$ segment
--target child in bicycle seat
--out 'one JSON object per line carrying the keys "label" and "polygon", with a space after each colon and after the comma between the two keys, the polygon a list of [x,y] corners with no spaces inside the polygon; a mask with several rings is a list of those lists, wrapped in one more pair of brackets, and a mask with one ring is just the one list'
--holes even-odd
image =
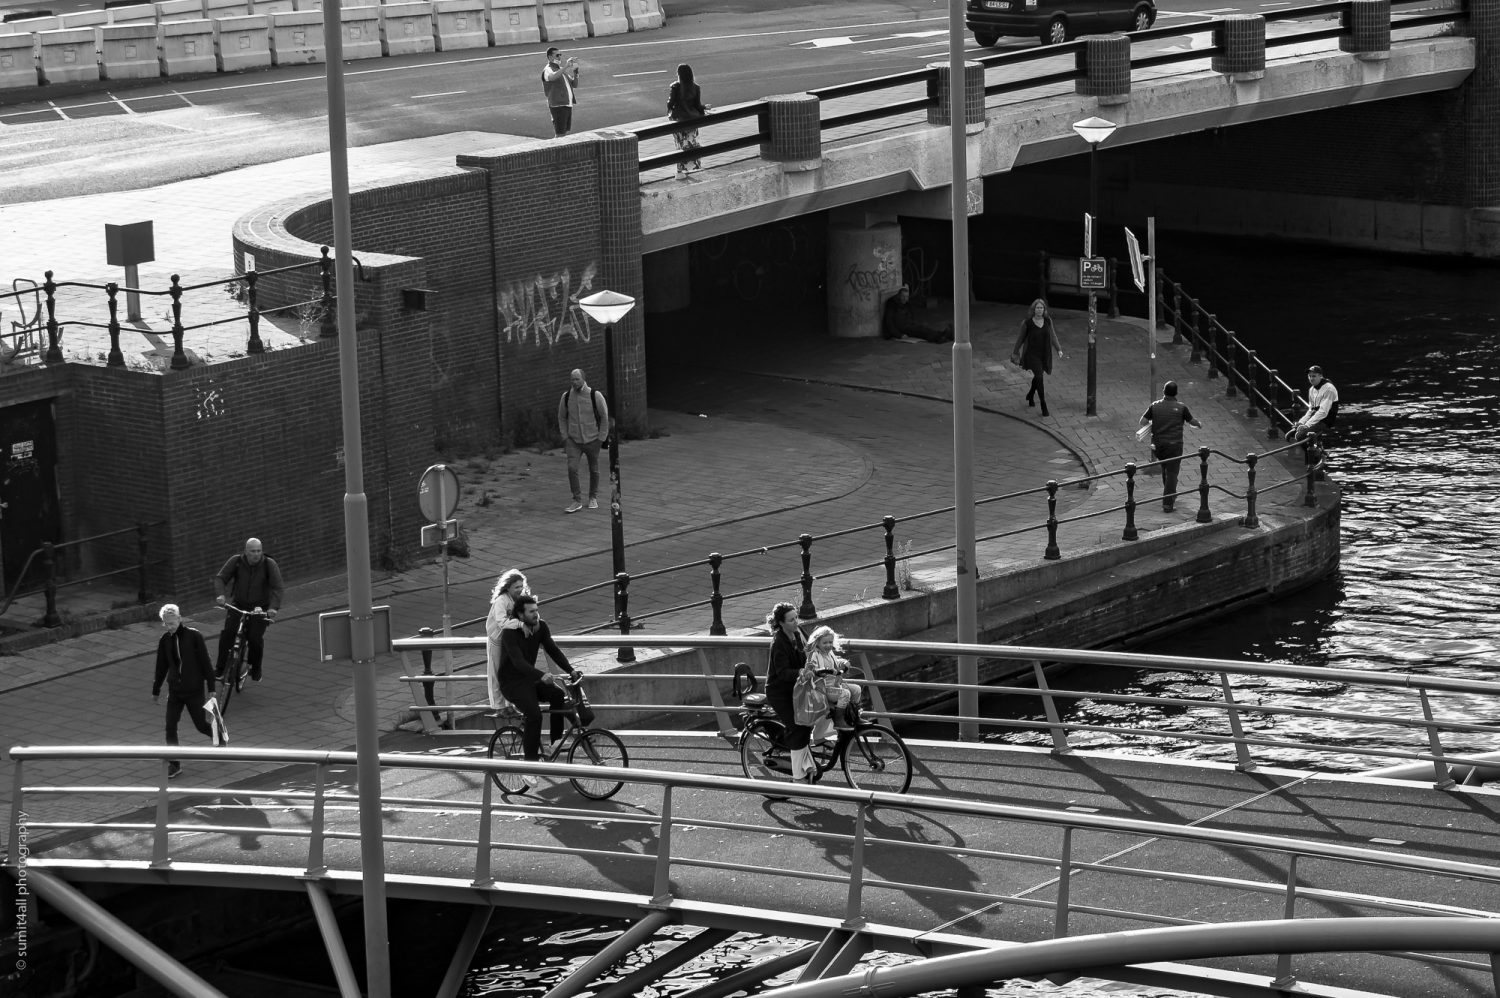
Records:
{"label": "child in bicycle seat", "polygon": [[840,637],[828,625],[821,625],[810,634],[806,668],[812,670],[828,700],[829,712],[814,728],[812,739],[819,740],[831,737],[835,729],[843,730],[852,729],[854,712],[850,707],[857,707],[862,692],[859,686],[842,678],[849,662],[836,654],[841,648]]}

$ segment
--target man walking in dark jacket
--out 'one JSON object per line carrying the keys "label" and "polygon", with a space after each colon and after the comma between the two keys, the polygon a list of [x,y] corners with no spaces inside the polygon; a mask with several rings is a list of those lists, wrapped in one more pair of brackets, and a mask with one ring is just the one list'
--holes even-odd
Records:
{"label": "man walking in dark jacket", "polygon": [[1164,386],[1162,397],[1151,404],[1141,418],[1141,424],[1150,424],[1155,459],[1160,462],[1163,482],[1163,509],[1167,512],[1173,511],[1179,470],[1184,446],[1184,423],[1201,429],[1201,424],[1177,398],[1178,387],[1174,381],[1168,381]]}
{"label": "man walking in dark jacket", "polygon": [[[195,629],[182,624],[179,606],[166,603],[158,613],[166,633],[159,639],[152,692],[153,700],[159,703],[163,684],[167,687],[168,697],[165,718],[165,740],[168,745],[179,745],[178,725],[182,712],[186,708],[193,725],[212,740],[215,732],[205,712],[205,703],[215,696],[215,682],[212,666],[202,634]],[[168,776],[174,778],[181,772],[181,764],[173,759],[168,766]]]}
{"label": "man walking in dark jacket", "polygon": [[234,607],[244,610],[263,609],[266,617],[248,616],[245,625],[251,680],[261,682],[265,631],[279,610],[283,594],[282,576],[275,560],[264,555],[262,541],[252,537],[246,541],[244,553],[231,557],[215,577],[216,603],[226,609],[225,625],[219,640],[215,676],[222,677],[241,617]]}

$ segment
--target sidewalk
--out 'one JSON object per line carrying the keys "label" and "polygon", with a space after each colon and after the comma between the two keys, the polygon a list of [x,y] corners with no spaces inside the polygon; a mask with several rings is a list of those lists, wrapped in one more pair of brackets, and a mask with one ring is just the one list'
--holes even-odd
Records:
{"label": "sidewalk", "polygon": [[[838,340],[784,328],[726,341],[708,366],[653,373],[650,421],[658,436],[621,445],[627,563],[633,575],[685,562],[699,567],[631,585],[631,616],[707,599],[709,552],[743,553],[723,565],[725,594],[786,583],[725,604],[729,629],[754,626],[775,599],[799,599],[800,552],[795,546],[761,554],[762,546],[946,507],[953,493],[950,347],[877,340]],[[1137,321],[1100,321],[1098,417],[1084,416],[1085,322],[1078,313],[1056,313],[1066,355],[1048,381],[1050,419],[1022,402],[1029,376],[1006,361],[1024,306],[979,304],[972,311],[976,497],[1002,494],[1150,459],[1132,434],[1149,399],[1145,331]],[[611,577],[608,510],[563,514],[568,497],[562,452],[525,452],[464,458],[454,465],[464,491],[457,514],[469,535],[473,557],[449,563],[448,605],[454,622],[483,617],[494,578],[507,567],[524,566],[558,632],[608,623],[609,590],[550,604],[552,597]],[[156,743],[161,742],[161,710],[149,698],[158,626],[154,619],[0,658],[0,715],[6,718],[6,743]],[[230,719],[236,745],[342,749],[354,741],[349,665],[318,661],[317,613],[347,606],[342,578],[294,585],[267,640],[266,681],[235,700]],[[1156,380],[1177,379],[1183,399],[1205,425],[1187,441],[1237,455],[1266,448],[1262,422],[1249,423],[1222,399],[1223,385],[1186,363],[1186,350],[1162,347]],[[881,595],[882,568],[832,575],[836,568],[876,562],[884,555],[883,531],[875,530],[814,547],[815,603],[822,610]],[[232,174],[196,181],[203,206],[214,205],[214,184],[224,199],[195,226],[157,243],[162,259],[201,260],[202,273],[228,264],[228,228],[243,202],[223,195],[244,181]],[[395,634],[442,626],[442,567],[430,559],[375,581],[374,602],[391,606]],[[55,232],[84,233],[126,201],[149,212],[176,200],[178,184],[150,192],[0,208],[0,233],[22,213],[45,211]],[[400,656],[383,656],[378,662],[381,728],[393,730],[411,704]],[[1184,501],[1172,515],[1153,502],[1160,480],[1141,476],[1137,522],[1142,534],[1191,524],[1196,504]],[[1045,501],[1035,498],[980,507],[979,536],[1045,520]],[[1064,527],[1058,538],[1064,555],[1119,540],[1122,518],[1116,513]],[[1047,536],[1036,528],[1018,538],[981,544],[980,569],[1040,558]],[[952,544],[952,514],[899,523],[896,537],[918,549]],[[1120,505],[1121,485],[1060,492],[1058,516]],[[492,142],[471,136],[444,144],[404,144],[373,158],[392,169],[428,153],[449,162],[458,142]],[[695,607],[644,621],[649,633],[707,632],[710,611]],[[140,785],[139,766],[91,766],[78,780],[93,785]],[[201,596],[180,595],[191,622],[213,641],[221,622]],[[254,188],[270,199],[320,164],[282,167]],[[87,270],[92,245],[69,257],[75,239],[59,240],[52,268]],[[80,797],[62,808],[83,816],[136,803]],[[1259,485],[1289,477],[1276,461],[1264,463]],[[581,663],[587,672],[611,668],[614,656],[603,652]],[[1239,513],[1230,498],[1214,496],[1217,516]],[[1196,488],[1199,476],[1189,460],[1181,485]],[[1218,482],[1238,492],[1243,486],[1220,473]],[[926,563],[951,564],[951,555],[935,554]],[[1282,502],[1295,502],[1301,492],[1287,488]]]}

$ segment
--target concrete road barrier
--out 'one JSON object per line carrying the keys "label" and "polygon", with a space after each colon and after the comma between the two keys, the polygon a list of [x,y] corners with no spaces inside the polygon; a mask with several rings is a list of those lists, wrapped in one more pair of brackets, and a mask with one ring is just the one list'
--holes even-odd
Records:
{"label": "concrete road barrier", "polygon": [[35,33],[46,31],[58,30],[64,27],[59,16],[43,16],[27,18],[11,22],[7,22],[10,29],[16,33]]}
{"label": "concrete road barrier", "polygon": [[0,89],[8,88],[37,86],[40,80],[34,37],[31,33],[21,34],[0,34]]}
{"label": "concrete road barrier", "polygon": [[211,19],[244,16],[251,14],[249,0],[202,0],[203,17]]}
{"label": "concrete road barrier", "polygon": [[157,78],[162,74],[157,47],[157,26],[146,22],[117,25],[107,25],[91,29],[95,35],[100,79],[111,80]]}
{"label": "concrete road barrier", "polygon": [[489,0],[487,22],[490,46],[501,46],[540,43],[541,37],[536,0]]}
{"label": "concrete road barrier", "polygon": [[378,58],[384,54],[380,28],[381,20],[381,8],[377,5],[367,6],[341,6],[340,15],[343,40],[343,57],[347,60]]}
{"label": "concrete road barrier", "polygon": [[161,24],[157,29],[161,74],[168,77],[198,73],[212,73],[218,71],[215,41],[217,20],[201,18],[196,20],[170,21]]}
{"label": "concrete road barrier", "polygon": [[482,48],[489,46],[488,31],[486,25],[486,0],[433,0],[434,37],[437,51],[452,51],[461,49]]}
{"label": "concrete road barrier", "polygon": [[661,0],[622,0],[626,7],[626,12],[631,31],[647,30],[661,28],[666,24],[666,16],[661,6]]}
{"label": "concrete road barrier", "polygon": [[267,15],[278,13],[292,12],[296,10],[295,0],[249,0],[251,15]]}
{"label": "concrete road barrier", "polygon": [[160,0],[155,4],[157,21],[162,22],[170,20],[194,20],[203,18],[203,11],[202,0]]}
{"label": "concrete road barrier", "polygon": [[432,3],[428,0],[417,2],[400,2],[384,4],[381,8],[380,36],[384,55],[391,56],[430,53],[435,50],[432,11]]}
{"label": "concrete road barrier", "polygon": [[95,35],[97,28],[77,28],[42,31],[33,35],[37,48],[40,83],[47,84],[63,82],[96,81],[100,78]]}
{"label": "concrete road barrier", "polygon": [[273,66],[317,63],[326,62],[326,53],[323,39],[321,10],[276,13],[271,15],[270,44]]}
{"label": "concrete road barrier", "polygon": [[217,67],[220,72],[230,72],[269,67],[272,63],[270,44],[271,15],[252,15],[239,17],[219,18],[214,21],[214,47]]}
{"label": "concrete road barrier", "polygon": [[157,19],[155,3],[142,3],[133,5],[110,8],[106,11],[109,17],[109,23],[114,24],[149,22],[154,24]]}
{"label": "concrete road barrier", "polygon": [[588,29],[584,7],[584,0],[538,0],[538,10],[543,41],[553,42],[587,37]]}
{"label": "concrete road barrier", "polygon": [[110,23],[108,11],[102,10],[94,10],[92,11],[80,11],[58,15],[56,19],[59,23],[56,27],[63,28],[94,27]]}
{"label": "concrete road barrier", "polygon": [[626,0],[585,0],[584,7],[585,22],[590,36],[602,36],[629,32],[629,26],[625,11]]}

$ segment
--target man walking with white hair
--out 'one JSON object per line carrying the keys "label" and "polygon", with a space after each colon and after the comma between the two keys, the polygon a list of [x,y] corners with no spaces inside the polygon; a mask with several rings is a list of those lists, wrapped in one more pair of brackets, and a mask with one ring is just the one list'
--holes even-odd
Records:
{"label": "man walking with white hair", "polygon": [[[153,701],[159,703],[164,684],[168,694],[165,718],[165,740],[168,745],[179,745],[177,729],[182,712],[186,709],[194,726],[211,739],[215,739],[215,732],[204,705],[211,701],[216,704],[213,664],[207,651],[205,640],[200,632],[183,624],[179,606],[169,603],[162,606],[158,613],[165,632],[159,640],[152,693]],[[171,759],[168,769],[168,777],[175,778],[181,771],[181,763]]]}

